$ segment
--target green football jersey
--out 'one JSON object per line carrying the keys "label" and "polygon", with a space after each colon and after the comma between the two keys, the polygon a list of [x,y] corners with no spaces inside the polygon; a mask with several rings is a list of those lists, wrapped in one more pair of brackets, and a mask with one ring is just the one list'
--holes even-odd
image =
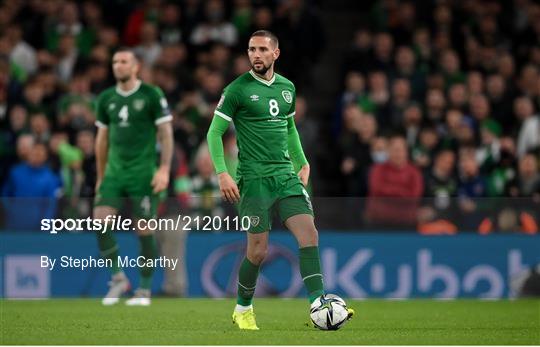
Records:
{"label": "green football jersey", "polygon": [[108,88],[99,95],[96,104],[96,126],[108,128],[108,152],[106,172],[122,173],[128,171],[133,172],[148,169],[153,170],[157,164],[156,141],[157,125],[172,120],[172,116],[168,108],[167,102],[161,90],[157,87],[139,81],[133,90],[125,92],[116,87]]}
{"label": "green football jersey", "polygon": [[295,88],[293,83],[284,77],[275,73],[272,79],[268,81],[261,78],[251,71],[240,76],[226,87],[216,108],[215,115],[223,118],[228,121],[233,121],[236,131],[239,163],[237,170],[237,176],[247,178],[266,177],[295,172],[288,153],[288,131],[287,126],[289,117],[293,117],[295,113]]}

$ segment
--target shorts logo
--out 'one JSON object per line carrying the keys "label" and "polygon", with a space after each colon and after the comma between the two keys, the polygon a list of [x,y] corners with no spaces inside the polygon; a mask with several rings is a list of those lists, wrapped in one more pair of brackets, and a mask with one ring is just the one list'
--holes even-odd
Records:
{"label": "shorts logo", "polygon": [[260,221],[260,220],[259,216],[250,216],[250,222],[251,226],[256,227],[259,225]]}
{"label": "shorts logo", "polygon": [[282,95],[285,101],[290,104],[291,102],[292,104],[292,95],[290,91],[286,90],[284,90],[283,92],[282,90]]}
{"label": "shorts logo", "polygon": [[133,105],[134,109],[138,111],[141,111],[144,106],[145,103],[144,100],[140,99],[136,99],[135,101],[134,99]]}
{"label": "shorts logo", "polygon": [[225,99],[225,95],[223,94],[222,94],[220,99],[217,105],[217,107],[218,109],[222,107]]}

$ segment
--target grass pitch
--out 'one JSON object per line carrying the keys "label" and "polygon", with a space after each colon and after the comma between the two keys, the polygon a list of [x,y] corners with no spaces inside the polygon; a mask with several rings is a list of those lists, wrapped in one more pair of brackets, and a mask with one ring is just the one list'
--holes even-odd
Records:
{"label": "grass pitch", "polygon": [[395,301],[372,300],[360,301],[348,300],[348,304],[356,310],[356,317],[339,331],[319,331],[305,325],[308,319],[306,300],[256,299],[255,304],[260,331],[241,331],[232,324],[230,318],[235,300],[187,299],[153,299],[152,307],[127,307],[122,303],[112,307],[102,307],[98,299],[56,299],[40,301],[0,301],[0,344],[66,344],[85,345],[89,344],[110,345],[198,344],[243,345],[298,345],[302,344],[327,345],[414,344],[418,345],[463,344],[473,345],[484,344],[540,344],[540,300],[494,301],[461,300],[451,301],[417,300]]}

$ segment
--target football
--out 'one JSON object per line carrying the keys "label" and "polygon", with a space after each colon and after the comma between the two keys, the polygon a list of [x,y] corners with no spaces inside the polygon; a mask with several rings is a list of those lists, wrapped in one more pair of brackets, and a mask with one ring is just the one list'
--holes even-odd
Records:
{"label": "football", "polygon": [[348,312],[346,304],[344,300],[338,296],[333,294],[325,294],[327,295],[322,295],[311,304],[310,315],[311,320],[316,328],[323,330],[339,330],[348,320]]}

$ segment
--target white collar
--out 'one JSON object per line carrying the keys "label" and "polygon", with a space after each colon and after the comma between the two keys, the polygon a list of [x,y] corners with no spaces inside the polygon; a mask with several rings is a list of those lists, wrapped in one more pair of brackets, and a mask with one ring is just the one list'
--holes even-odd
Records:
{"label": "white collar", "polygon": [[268,86],[272,85],[275,80],[276,73],[275,75],[275,72],[270,80],[266,80],[262,78],[261,78],[254,73],[253,70],[249,70],[249,72],[254,79]]}
{"label": "white collar", "polygon": [[122,96],[126,97],[131,95],[137,91],[140,87],[142,83],[141,80],[137,80],[134,87],[130,90],[126,91],[123,91],[117,84],[116,88],[116,92]]}

